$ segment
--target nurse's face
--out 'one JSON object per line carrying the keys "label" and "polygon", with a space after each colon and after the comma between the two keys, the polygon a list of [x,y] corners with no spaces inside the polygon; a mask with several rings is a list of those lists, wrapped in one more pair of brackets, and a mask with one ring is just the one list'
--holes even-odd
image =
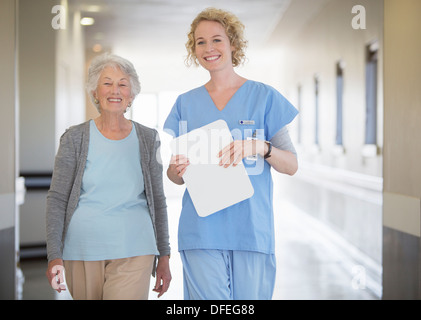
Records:
{"label": "nurse's face", "polygon": [[211,72],[221,70],[228,67],[232,68],[232,52],[234,48],[231,44],[223,26],[219,22],[213,21],[205,21],[200,22],[197,27],[194,34],[195,36],[195,54],[200,64],[206,69]]}

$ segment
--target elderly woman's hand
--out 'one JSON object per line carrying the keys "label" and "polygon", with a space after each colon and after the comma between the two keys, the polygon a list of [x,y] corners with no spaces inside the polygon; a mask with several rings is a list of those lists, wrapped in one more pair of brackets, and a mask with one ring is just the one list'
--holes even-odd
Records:
{"label": "elderly woman's hand", "polygon": [[156,282],[153,291],[158,292],[158,298],[162,296],[168,289],[172,278],[171,275],[169,265],[169,256],[164,256],[159,258],[157,267],[156,272]]}
{"label": "elderly woman's hand", "polygon": [[64,284],[64,271],[63,260],[61,259],[55,259],[51,261],[50,260],[46,274],[48,280],[53,289],[60,293],[62,290],[66,290],[66,286]]}

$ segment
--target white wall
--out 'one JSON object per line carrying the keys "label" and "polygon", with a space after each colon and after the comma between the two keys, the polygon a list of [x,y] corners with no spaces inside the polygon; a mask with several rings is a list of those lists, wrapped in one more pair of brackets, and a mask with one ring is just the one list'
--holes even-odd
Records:
{"label": "white wall", "polygon": [[[300,148],[300,159],[312,162],[352,171],[382,177],[382,156],[364,157],[362,153],[364,148],[365,114],[365,47],[377,39],[379,47],[378,76],[379,81],[378,90],[378,118],[377,127],[378,147],[383,148],[383,87],[382,83],[383,45],[383,10],[382,1],[333,0],[328,2],[318,14],[310,20],[296,36],[283,44],[282,65],[279,71],[283,76],[280,86],[294,103],[298,103],[298,85],[302,85],[302,109],[300,114],[302,126],[302,144]],[[335,80],[336,64],[339,60],[345,63],[344,76],[344,100],[343,104],[344,138],[345,153],[337,155],[335,146],[336,112],[336,84]],[[313,147],[314,135],[314,78],[317,73],[320,80],[320,151],[316,153]],[[353,29],[351,23],[354,16],[351,9],[356,5],[362,5],[366,10],[366,29]],[[296,138],[297,132],[295,126],[291,132]]]}
{"label": "white wall", "polygon": [[43,1],[20,0],[18,16],[19,22],[19,55],[20,119],[20,166],[22,172],[48,172],[52,170],[55,152],[55,99],[56,95],[55,88],[55,31],[51,25],[52,13],[51,15],[52,1]]}
{"label": "white wall", "polygon": [[70,12],[67,0],[61,0],[61,4],[66,10],[66,28],[55,32],[56,44],[55,52],[56,60],[55,68],[56,76],[56,92],[55,115],[56,149],[58,146],[59,138],[69,126],[83,122],[85,119],[85,63],[84,37],[83,28],[80,24],[81,12]]}
{"label": "white wall", "polygon": [[[81,15],[77,12],[70,12],[67,1],[53,2],[46,0],[20,0],[18,13],[19,25],[19,43],[20,129],[20,167],[22,173],[51,174],[60,137],[69,126],[82,122],[85,118],[84,79],[84,43],[83,34],[79,21]],[[21,209],[20,238],[21,246],[39,245],[45,243],[45,201],[47,189],[33,191],[28,189],[26,200]],[[59,13],[52,13],[52,7],[58,4],[62,6],[63,21],[66,21],[64,29],[55,29],[52,25],[53,18]]]}

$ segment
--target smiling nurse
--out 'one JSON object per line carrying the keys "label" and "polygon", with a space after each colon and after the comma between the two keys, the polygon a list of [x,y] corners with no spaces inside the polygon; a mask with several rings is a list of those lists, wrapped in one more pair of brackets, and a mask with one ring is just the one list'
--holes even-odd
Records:
{"label": "smiling nurse", "polygon": [[[252,197],[206,217],[199,217],[187,190],[183,197],[183,204],[179,224],[179,248],[183,266],[185,299],[272,299],[276,271],[275,260],[271,167],[283,174],[293,175],[298,167],[295,150],[290,140],[286,125],[294,119],[298,112],[280,93],[270,86],[241,77],[233,70],[245,59],[244,50],[247,44],[243,37],[244,26],[235,15],[219,9],[209,8],[200,13],[192,23],[186,46],[188,52],[187,63],[199,64],[209,72],[210,80],[204,85],[181,95],[177,99],[164,125],[164,129],[175,137],[220,119],[226,120],[231,132],[239,132],[234,138],[234,142],[222,149],[220,153],[220,165],[226,167],[243,161],[255,191]],[[167,173],[170,180],[177,184],[184,184],[183,175],[188,170],[189,162],[185,157],[178,155],[172,157]]]}

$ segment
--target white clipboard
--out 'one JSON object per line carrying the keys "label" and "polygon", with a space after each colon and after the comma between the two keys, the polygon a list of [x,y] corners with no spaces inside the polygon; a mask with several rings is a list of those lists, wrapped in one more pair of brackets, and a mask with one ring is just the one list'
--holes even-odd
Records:
{"label": "white clipboard", "polygon": [[223,120],[218,120],[200,128],[191,131],[172,140],[170,145],[173,155],[183,154],[188,158],[190,163],[183,177],[185,183],[195,208],[199,216],[204,217],[249,198],[254,194],[254,190],[242,161],[235,167],[231,165],[227,168],[219,165],[220,158],[218,156],[219,151],[233,141],[231,133],[225,121]]}

